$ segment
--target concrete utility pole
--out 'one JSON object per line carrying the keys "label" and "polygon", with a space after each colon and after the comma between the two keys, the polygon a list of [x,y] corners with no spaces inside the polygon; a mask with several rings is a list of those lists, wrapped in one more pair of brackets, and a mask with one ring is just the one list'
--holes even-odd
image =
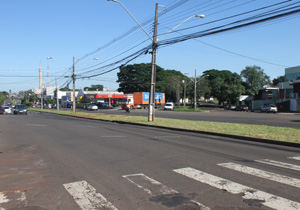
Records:
{"label": "concrete utility pole", "polygon": [[76,105],[75,90],[75,82],[76,78],[75,71],[75,57],[73,57],[73,76],[72,74],[73,82],[73,112],[75,115],[76,111]]}
{"label": "concrete utility pole", "polygon": [[42,72],[41,63],[41,59],[40,59],[39,74],[39,83],[41,94],[41,109],[43,109],[43,92],[42,77]]}
{"label": "concrete utility pole", "polygon": [[155,15],[154,26],[154,32],[152,46],[152,63],[151,78],[150,89],[149,102],[149,106],[148,121],[150,122],[154,121],[155,103],[155,91],[156,73],[156,58],[157,42],[157,38],[158,12],[158,3],[156,3]]}
{"label": "concrete utility pole", "polygon": [[197,107],[197,100],[196,87],[197,82],[196,79],[196,69],[195,71],[195,75],[194,88],[194,107],[195,111]]}
{"label": "concrete utility pole", "polygon": [[184,107],[186,107],[186,80],[183,80],[184,84]]}
{"label": "concrete utility pole", "polygon": [[57,78],[55,78],[56,82],[56,99],[57,109],[59,112],[59,104],[58,91],[59,93],[57,82]]}

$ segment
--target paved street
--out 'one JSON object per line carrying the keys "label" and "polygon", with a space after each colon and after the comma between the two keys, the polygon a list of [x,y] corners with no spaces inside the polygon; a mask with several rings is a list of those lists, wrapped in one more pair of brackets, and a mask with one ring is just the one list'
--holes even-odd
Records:
{"label": "paved street", "polygon": [[[208,109],[207,112],[181,112],[171,111],[155,110],[155,116],[158,117],[177,119],[208,121],[223,122],[236,123],[247,124],[266,125],[275,126],[296,128],[300,128],[300,113],[279,113],[275,114],[271,113],[262,113],[258,111],[254,112],[243,112],[226,110],[218,109]],[[97,112],[115,114],[122,114],[122,115],[126,114],[124,110],[108,109],[101,109]],[[135,109],[129,114],[135,116],[148,116],[148,110],[139,109]],[[78,109],[79,112],[83,110]]]}
{"label": "paved street", "polygon": [[[27,116],[4,115],[0,117],[0,210],[17,209],[111,209],[128,210],[139,209],[144,210],[163,209],[205,209],[222,210],[241,209],[245,210],[268,209],[300,209],[300,149],[296,148],[251,142],[214,136],[121,124],[112,123],[68,117],[36,112],[30,112]],[[255,116],[256,113],[238,113],[242,114]],[[282,116],[266,114],[265,116]]]}

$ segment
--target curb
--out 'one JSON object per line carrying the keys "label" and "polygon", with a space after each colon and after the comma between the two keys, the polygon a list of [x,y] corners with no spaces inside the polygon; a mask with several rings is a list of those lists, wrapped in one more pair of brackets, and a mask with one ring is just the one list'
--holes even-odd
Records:
{"label": "curb", "polygon": [[[93,120],[122,124],[136,125],[138,126],[151,127],[163,129],[178,131],[193,133],[204,134],[208,135],[224,137],[236,139],[240,140],[244,140],[254,142],[264,143],[268,144],[272,144],[276,145],[293,147],[300,148],[300,144],[298,143],[288,142],[275,140],[267,139],[262,139],[251,137],[242,136],[227,134],[217,133],[205,131],[190,130],[186,129],[176,128],[167,127],[154,125],[149,125],[137,123],[128,122],[113,120],[107,120],[99,119],[70,115],[65,115],[63,116],[67,116],[77,118]],[[47,112],[47,113],[51,114],[55,114],[57,113],[51,113]],[[64,114],[57,114],[59,115],[63,115]]]}

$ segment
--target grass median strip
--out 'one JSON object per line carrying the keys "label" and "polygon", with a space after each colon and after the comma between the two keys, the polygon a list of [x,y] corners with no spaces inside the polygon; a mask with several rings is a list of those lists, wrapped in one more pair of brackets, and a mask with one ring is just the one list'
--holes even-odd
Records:
{"label": "grass median strip", "polygon": [[90,113],[78,112],[75,114],[69,111],[46,110],[34,109],[30,110],[37,111],[42,111],[46,112],[79,117],[97,119],[112,121],[116,121],[136,123],[143,124],[151,126],[152,125],[159,126],[182,129],[201,131],[217,133],[250,137],[263,139],[267,139],[283,141],[289,142],[300,143],[300,129],[289,128],[283,127],[278,127],[262,125],[255,125],[232,123],[227,123],[215,122],[201,121],[183,120],[175,119],[159,118],[155,118],[155,122],[149,122],[147,117],[136,116],[122,115],[117,115],[97,113]]}

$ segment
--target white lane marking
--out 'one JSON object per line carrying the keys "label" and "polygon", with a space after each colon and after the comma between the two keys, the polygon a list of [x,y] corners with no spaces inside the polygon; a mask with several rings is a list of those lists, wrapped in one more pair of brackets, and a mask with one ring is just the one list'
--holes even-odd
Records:
{"label": "white lane marking", "polygon": [[[125,178],[130,182],[134,184],[138,187],[142,189],[151,195],[168,194],[178,193],[178,192],[164,185],[163,185],[159,182],[141,173],[142,174],[139,174],[123,175],[124,179]],[[151,187],[151,190],[148,188]]]}
{"label": "white lane marking", "polygon": [[237,183],[233,182],[229,180],[218,177],[189,167],[186,168],[176,169],[172,171],[180,174],[200,182],[229,192],[235,194],[242,194],[243,199],[252,199],[261,200],[261,203],[264,205],[274,209],[282,209],[286,210],[295,209],[300,209],[300,203],[296,202],[271,194]]}
{"label": "white lane marking", "polygon": [[9,200],[6,195],[2,192],[0,192],[0,205],[1,203],[5,203],[9,202]]}
{"label": "white lane marking", "polygon": [[254,161],[266,164],[273,165],[275,166],[289,169],[294,170],[300,171],[300,166],[287,163],[277,161],[266,159],[262,160],[256,160]]}
{"label": "white lane marking", "polygon": [[31,126],[42,127],[46,127],[48,125],[35,124],[26,124],[27,126]]}
{"label": "white lane marking", "polygon": [[293,157],[287,157],[290,159],[296,160],[300,160],[300,156],[297,156]]}
{"label": "white lane marking", "polygon": [[268,179],[273,181],[289,185],[300,188],[300,180],[295,178],[290,177],[269,172],[262,170],[257,169],[230,162],[231,163],[225,163],[217,164],[217,165],[228,168],[234,170],[244,173],[248,174],[262,178]]}
{"label": "white lane marking", "polygon": [[104,196],[99,193],[97,193],[95,188],[85,181],[80,181],[76,182],[70,183],[62,185],[65,187],[65,188],[72,196],[81,209],[85,210],[89,210],[101,208],[113,210],[117,210],[117,208],[115,207],[109,202],[107,200]]}
{"label": "white lane marking", "polygon": [[24,207],[28,206],[28,203],[25,192],[17,191],[13,191],[15,192],[10,192],[9,195],[13,198],[9,199],[8,197],[4,192],[0,192],[0,210],[5,210],[5,208],[1,207],[1,204],[4,203],[19,201],[18,202],[19,207]]}
{"label": "white lane marking", "polygon": [[[149,194],[153,196],[164,195],[169,194],[173,194],[178,193],[177,191],[164,185],[157,181],[141,173],[139,174],[123,175],[123,177],[129,181]],[[194,200],[189,201],[196,204],[203,210],[209,210],[211,209],[198,202]]]}

